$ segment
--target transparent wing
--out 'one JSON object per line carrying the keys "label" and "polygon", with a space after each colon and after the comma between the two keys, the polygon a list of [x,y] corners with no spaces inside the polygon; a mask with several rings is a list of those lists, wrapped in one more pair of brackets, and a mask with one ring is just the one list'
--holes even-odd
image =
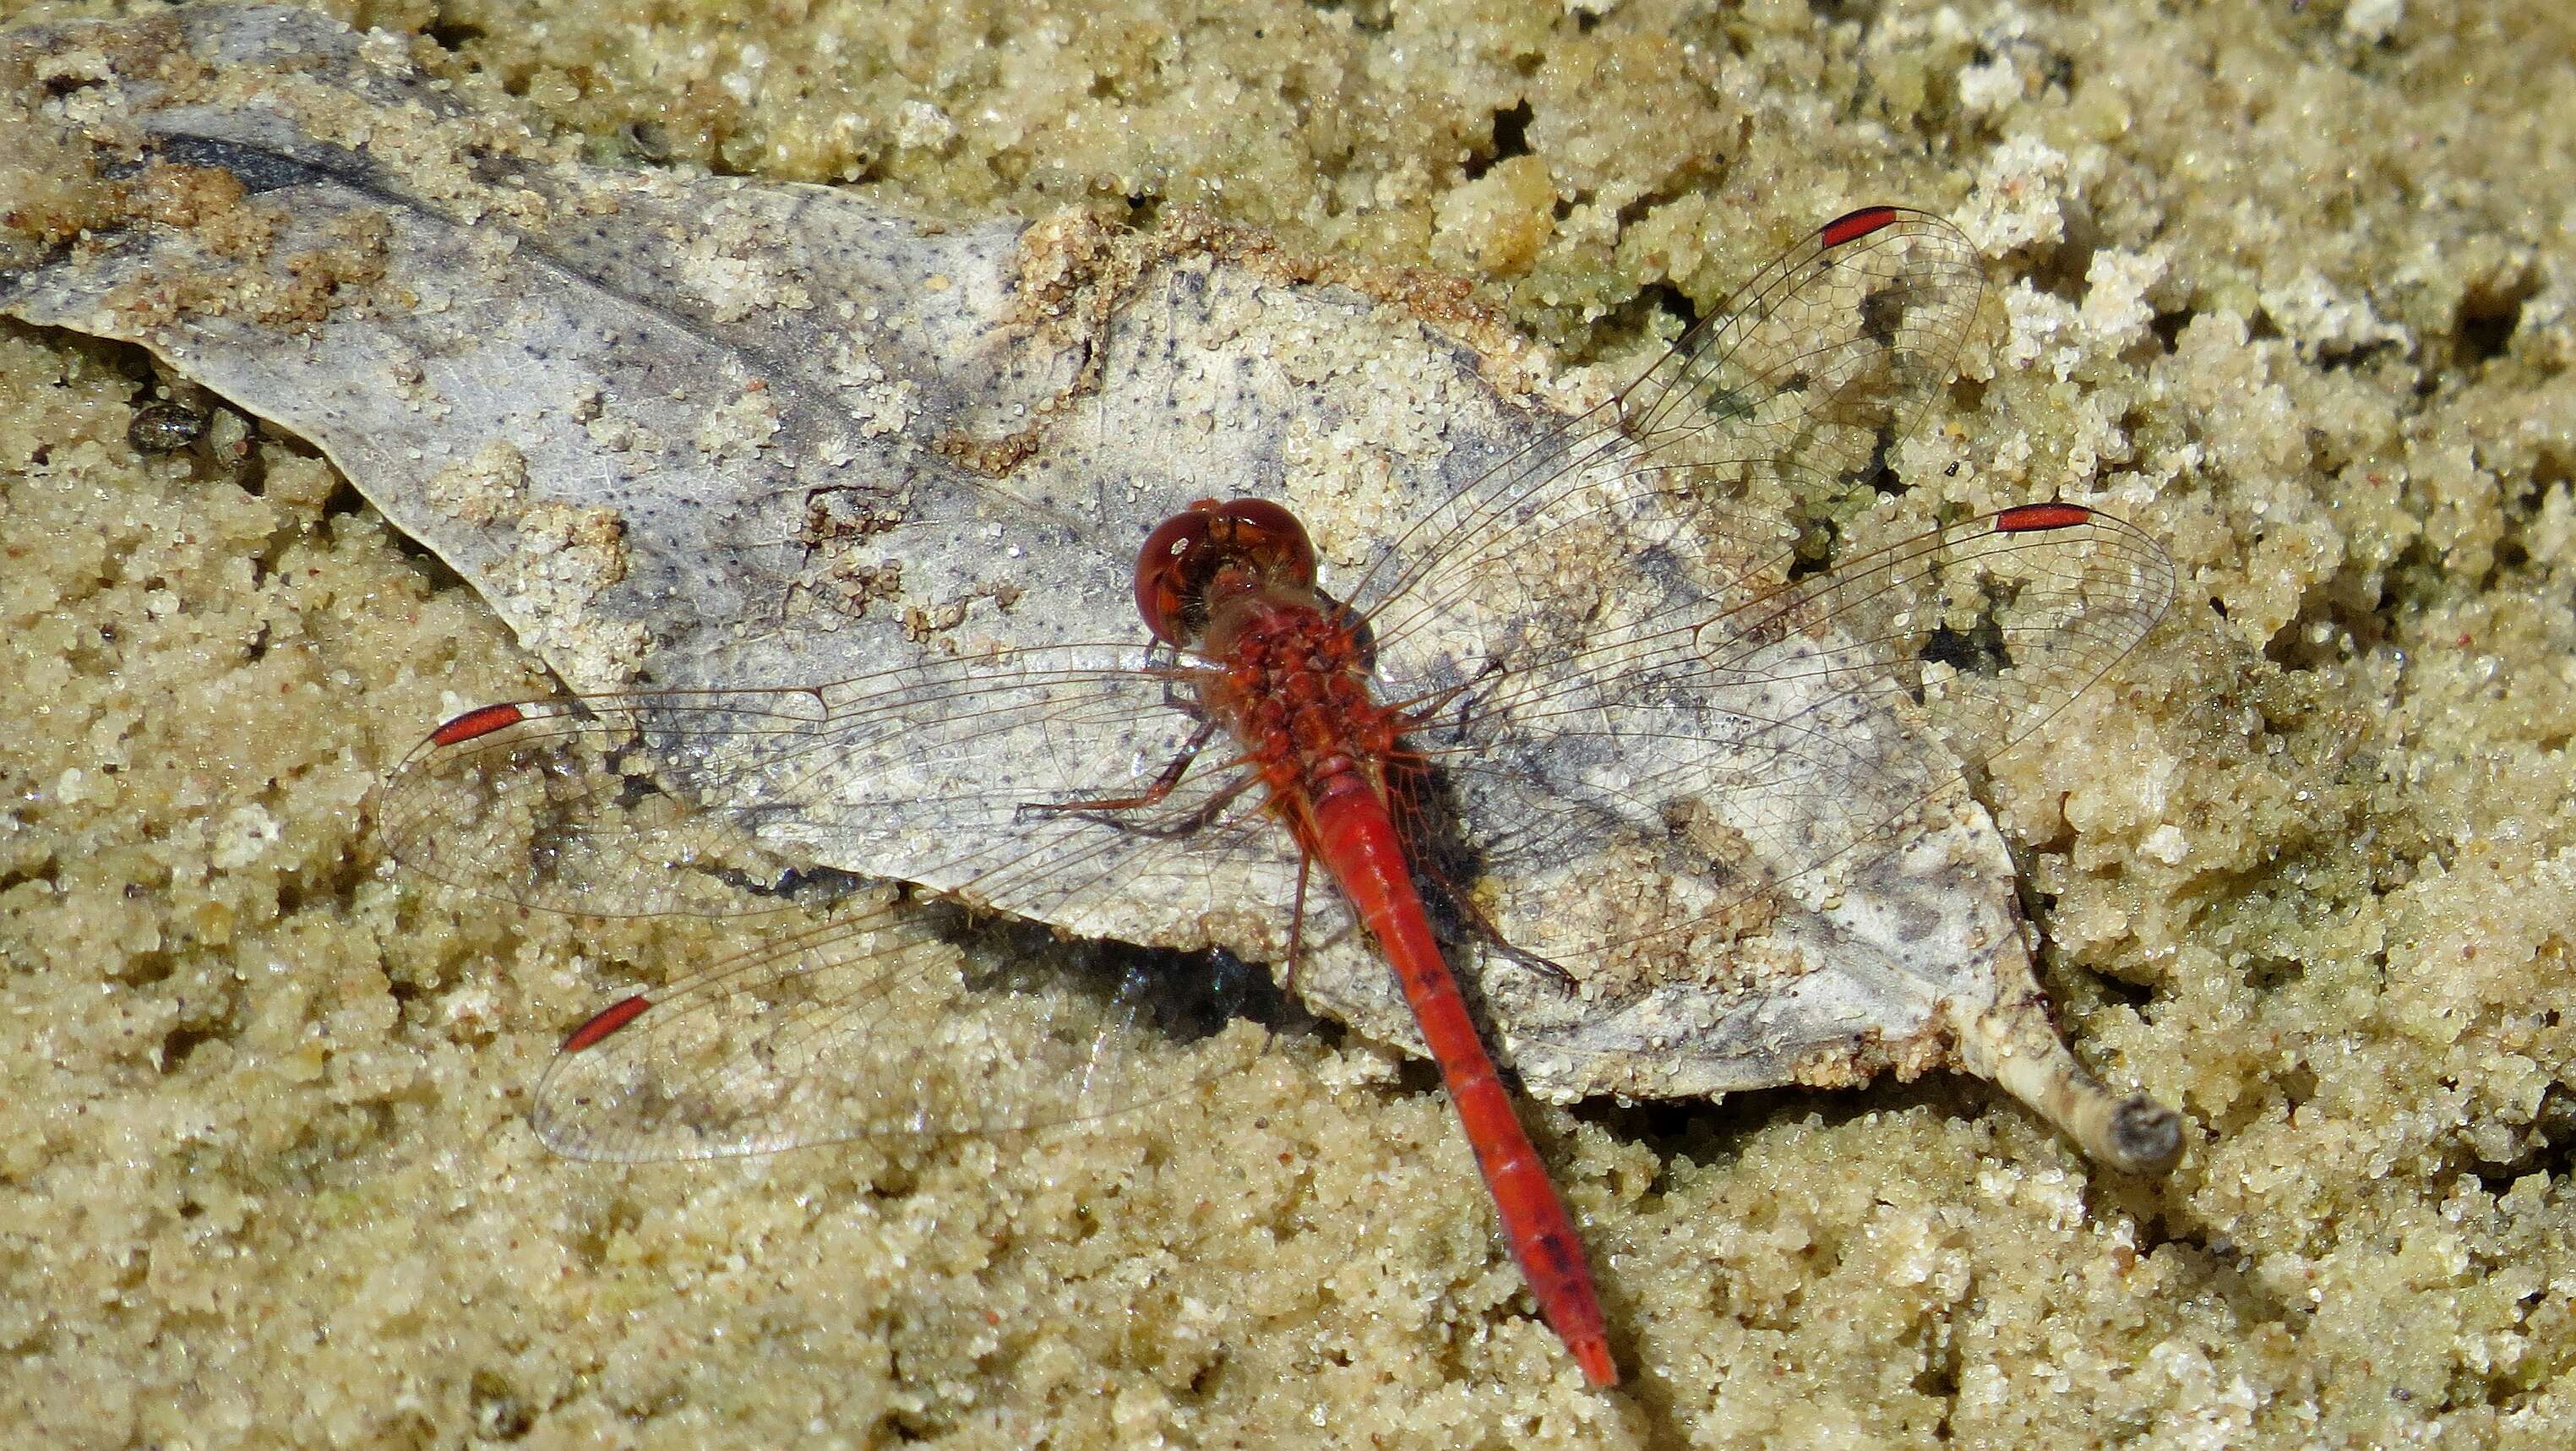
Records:
{"label": "transparent wing", "polygon": [[812,688],[565,697],[481,708],[439,727],[395,769],[378,798],[379,825],[393,855],[412,870],[475,893],[576,915],[721,914],[773,908],[740,863],[745,850],[782,850],[826,861],[859,861],[979,907],[1066,923],[1143,878],[1176,897],[1176,919],[1227,906],[1288,901],[1297,861],[1294,845],[1251,830],[1259,801],[1216,743],[1151,804],[1109,814],[1042,811],[1041,807],[1144,795],[1206,740],[1197,720],[1176,705],[1189,691],[1173,670],[1143,666],[1144,648],[1064,646],[930,662]]}
{"label": "transparent wing", "polygon": [[1981,290],[1973,250],[1945,221],[1897,208],[1869,208],[1819,228],[1697,324],[1636,384],[1463,490],[1416,526],[1410,563],[1374,570],[1356,596],[1378,635],[1381,674],[1423,717],[1407,740],[1431,769],[1418,836],[1436,837],[1433,815],[1458,814],[1467,869],[1513,948],[1576,969],[1661,940],[1667,966],[1759,921],[1784,885],[1830,863],[1849,868],[1897,842],[1898,827],[1979,763],[2025,739],[2145,635],[2172,596],[2170,563],[2131,526],[2073,505],[2032,505],[1955,523],[1797,576],[1782,525],[1742,502],[1760,481],[1857,479],[1949,380]]}
{"label": "transparent wing", "polygon": [[[1559,427],[1423,516],[1398,539],[1350,595],[1384,639],[1441,627],[1507,584],[1514,598],[1549,600],[1551,615],[1593,633],[1704,610],[1708,602],[1757,591],[1788,560],[1786,530],[1756,495],[1760,484],[1858,479],[1885,447],[1909,432],[1953,374],[1983,290],[1974,248],[1945,220],[1904,208],[1856,210],[1800,240],[1687,330],[1653,367],[1606,404]],[[1614,571],[1590,562],[1633,514],[1679,555],[1632,554]],[[1689,530],[1668,527],[1674,509],[1689,515]]]}
{"label": "transparent wing", "polygon": [[[1269,908],[1282,922],[1296,894],[1296,845],[1259,815],[1258,796],[1221,746],[1172,775],[1205,736],[1173,703],[1174,673],[1141,666],[1142,649],[1065,647],[925,664],[812,689],[570,697],[483,708],[441,726],[387,780],[378,809],[388,848],[409,867],[469,891],[556,911],[600,915],[774,911],[798,875],[778,871],[778,857],[865,862],[956,904],[1046,920],[1079,931],[1190,946],[1208,911]],[[574,1034],[540,1092],[539,1126],[550,1144],[580,1157],[663,1158],[754,1152],[862,1136],[998,1132],[1111,1111],[1150,1087],[1123,1079],[1135,992],[1055,968],[1065,953],[960,949],[963,921],[878,895],[865,896],[672,983],[622,998]],[[1172,906],[1164,923],[1140,921],[1139,897]],[[1050,810],[1112,798],[1121,809]]]}
{"label": "transparent wing", "polygon": [[[1611,954],[1670,957],[1759,925],[1770,895],[1820,866],[1852,869],[1895,846],[1916,811],[1960,782],[1961,765],[1988,760],[2027,738],[2141,640],[2172,596],[2171,566],[2153,542],[2124,522],[2073,506],[2041,505],[1984,516],[1897,543],[1661,631],[1626,634],[1588,649],[1498,663],[1461,684],[1410,742],[1443,777],[1451,808],[1470,823],[1479,872],[1513,947],[1574,969]],[[1574,897],[1656,883],[1654,899],[1576,910]]]}
{"label": "transparent wing", "polygon": [[615,1001],[573,1033],[540,1084],[532,1122],[548,1147],[573,1158],[628,1161],[754,1154],[852,1139],[994,1135],[1124,1112],[1243,1066],[1265,1040],[1250,1022],[1223,1034],[1175,1034],[1175,1002],[1208,999],[1221,984],[1178,981],[1144,967],[1108,968],[1097,948],[1034,941],[1029,933],[969,933],[953,913],[885,892],[670,984]]}

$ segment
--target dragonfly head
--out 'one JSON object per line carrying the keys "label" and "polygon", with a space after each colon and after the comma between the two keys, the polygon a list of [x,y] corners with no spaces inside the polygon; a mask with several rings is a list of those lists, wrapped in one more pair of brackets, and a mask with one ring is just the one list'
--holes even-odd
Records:
{"label": "dragonfly head", "polygon": [[1140,551],[1133,579],[1137,604],[1145,622],[1158,638],[1178,648],[1193,648],[1207,629],[1212,609],[1227,599],[1277,589],[1311,591],[1315,575],[1315,552],[1301,523],[1283,505],[1261,499],[1201,500],[1156,527]]}

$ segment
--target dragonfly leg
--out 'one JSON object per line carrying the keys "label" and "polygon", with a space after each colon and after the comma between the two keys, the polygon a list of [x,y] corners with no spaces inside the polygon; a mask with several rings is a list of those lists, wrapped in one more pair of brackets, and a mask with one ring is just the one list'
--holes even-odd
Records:
{"label": "dragonfly leg", "polygon": [[1553,980],[1558,986],[1572,992],[1578,985],[1576,977],[1562,965],[1512,944],[1480,906],[1448,874],[1442,866],[1426,858],[1416,862],[1417,873],[1429,878],[1445,908],[1453,912],[1490,950],[1515,963]]}
{"label": "dragonfly leg", "polygon": [[1014,818],[1022,821],[1035,817],[1067,817],[1108,825],[1127,832],[1150,837],[1182,837],[1198,832],[1230,808],[1261,777],[1248,773],[1229,783],[1188,815],[1172,822],[1150,823],[1124,819],[1124,814],[1145,810],[1161,803],[1175,790],[1217,730],[1217,722],[1209,718],[1200,727],[1145,791],[1125,797],[1080,798],[1066,801],[1019,803]]}
{"label": "dragonfly leg", "polygon": [[1314,859],[1311,852],[1304,852],[1300,856],[1285,967],[1282,977],[1282,988],[1293,997],[1297,991],[1296,981],[1302,954],[1302,933],[1308,887]]}
{"label": "dragonfly leg", "polygon": [[1449,728],[1454,738],[1463,740],[1472,722],[1472,693],[1476,686],[1505,668],[1499,660],[1488,658],[1469,680],[1431,690],[1391,704],[1389,709],[1398,716],[1402,733],[1432,730],[1439,714],[1454,702],[1458,706],[1456,719]]}

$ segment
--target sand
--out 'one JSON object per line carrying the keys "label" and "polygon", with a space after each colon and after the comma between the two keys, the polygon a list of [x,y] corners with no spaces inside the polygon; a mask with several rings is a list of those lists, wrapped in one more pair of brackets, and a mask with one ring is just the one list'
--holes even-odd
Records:
{"label": "sand", "polygon": [[1899,476],[1967,508],[2068,492],[2122,512],[2166,541],[2185,588],[2150,644],[1982,788],[2023,862],[2060,1022],[2086,1062],[2195,1120],[2183,1165],[2157,1184],[2102,1174],[2002,1095],[1960,1078],[1637,1111],[1596,1103],[1534,1117],[1598,1262],[1627,1387],[1590,1393],[1530,1311],[1437,1087],[1359,1040],[1309,1034],[1156,1113],[1009,1143],[616,1170],[551,1158],[523,1118],[536,1075],[611,963],[721,950],[708,923],[579,924],[446,900],[382,868],[365,795],[443,704],[545,688],[477,597],[397,538],[307,446],[220,411],[198,444],[147,455],[128,438],[157,381],[139,351],[0,324],[0,964],[1,1441],[14,1445],[1292,1445],[2520,1445],[2576,1439],[2576,1210],[2567,1193],[2576,840],[2566,748],[2576,709],[2576,201],[2568,95],[2576,31],[2552,6],[2116,8],[1760,6],[1711,14],[1633,2],[1601,7],[894,8],[745,7],[646,28],[621,8],[362,6],[353,19],[419,31],[430,60],[604,156],[860,185],[883,202],[956,217],[1200,206],[1308,252],[1454,273],[1568,365],[1626,357],[1804,227],[1861,202],[1904,201],[1953,215],[1989,255],[1990,327],[1926,438],[1962,441],[1956,476],[1900,449]]}

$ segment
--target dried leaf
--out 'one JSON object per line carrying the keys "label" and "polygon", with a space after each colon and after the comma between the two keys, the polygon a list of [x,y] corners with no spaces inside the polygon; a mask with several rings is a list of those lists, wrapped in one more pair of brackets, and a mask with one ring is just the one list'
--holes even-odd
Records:
{"label": "dried leaf", "polygon": [[[943,228],[826,189],[595,167],[414,73],[400,45],[299,11],[194,7],[140,22],[19,30],[0,56],[0,91],[41,135],[11,196],[0,306],[20,319],[143,344],[177,373],[317,443],[388,518],[451,564],[578,691],[709,690],[569,707],[413,768],[388,827],[430,871],[541,904],[604,911],[663,901],[580,864],[577,849],[668,861],[736,832],[848,871],[906,879],[1089,936],[1280,957],[1299,856],[1289,835],[1200,776],[1164,808],[1209,831],[1186,857],[1066,814],[1033,828],[1026,807],[1142,790],[1188,742],[1195,723],[1159,700],[1127,586],[1135,549],[1154,525],[1205,494],[1276,497],[1307,518],[1339,593],[1382,604],[1380,678],[1460,705],[1446,798],[1460,820],[1461,902],[1519,950],[1487,951],[1465,930],[1453,953],[1533,1093],[1680,1096],[1956,1064],[1997,1079],[2114,1163],[2160,1169],[2178,1144],[2172,1115],[2094,1085],[2057,1042],[2033,980],[2004,844],[1959,779],[1957,758],[2007,748],[2144,633],[2170,585],[2154,547],[2112,526],[2027,570],[1965,525],[1908,556],[1783,590],[1786,535],[1768,521],[1802,468],[1849,477],[1948,373],[1941,345],[1974,310],[1973,257],[1798,295],[1852,310],[1851,371],[1748,376],[1735,365],[1797,348],[1810,321],[1748,308],[1696,332],[1600,434],[1506,400],[1487,379],[1515,368],[1429,327],[1393,279],[1366,296],[1203,220],[1132,236],[1076,219]],[[1312,1003],[1389,1042],[1419,1041],[1385,966],[1338,902],[1313,900],[1296,985]],[[522,799],[481,779],[509,751],[533,782],[573,758],[701,797],[705,812],[561,829],[536,856],[527,837],[568,802]],[[1744,636],[1670,635],[1674,619],[1722,619]],[[1583,479],[1623,493],[1617,509],[1569,503]],[[765,1122],[746,1142],[827,1136]]]}

